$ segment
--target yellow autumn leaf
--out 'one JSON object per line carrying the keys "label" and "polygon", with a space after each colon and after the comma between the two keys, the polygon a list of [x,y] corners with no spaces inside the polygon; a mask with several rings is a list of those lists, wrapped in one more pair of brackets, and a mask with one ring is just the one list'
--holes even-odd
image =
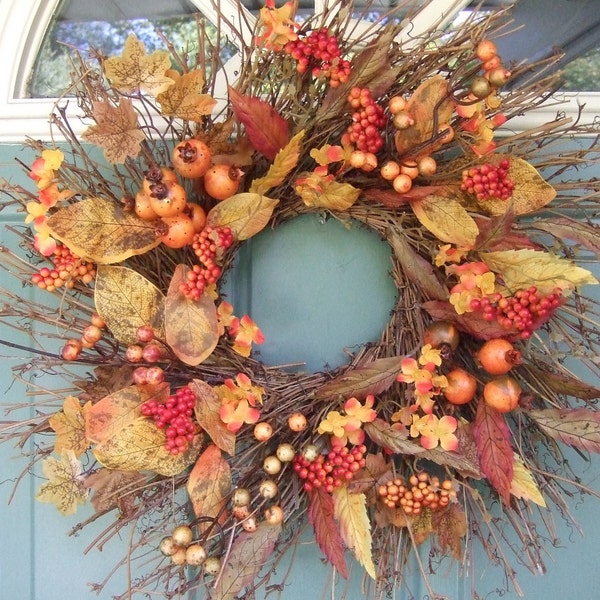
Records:
{"label": "yellow autumn leaf", "polygon": [[333,494],[334,504],[334,515],[339,524],[341,536],[348,548],[352,550],[356,558],[365,569],[369,576],[376,580],[376,570],[372,557],[371,534],[371,527],[366,507],[366,497],[363,493],[357,494],[350,493],[345,485],[334,490]]}
{"label": "yellow autumn leaf", "polygon": [[130,34],[127,39],[121,56],[110,57],[104,61],[103,66],[104,72],[113,87],[123,93],[133,93],[139,90],[155,96],[163,92],[175,82],[164,74],[171,68],[171,60],[168,52],[159,49],[148,56],[144,44],[134,34]]}
{"label": "yellow autumn leaf", "polygon": [[421,224],[440,240],[460,247],[467,248],[473,247],[479,231],[476,223],[467,211],[453,195],[450,190],[441,190],[422,199],[410,201],[411,208]]}
{"label": "yellow autumn leaf", "polygon": [[141,471],[148,470],[167,477],[175,476],[195,461],[199,454],[202,436],[198,435],[185,451],[176,455],[171,454],[165,447],[166,437],[164,430],[158,429],[154,421],[145,417],[138,417],[121,429],[112,437],[94,447],[93,452],[96,459],[106,468],[130,471]]}
{"label": "yellow autumn leaf", "polygon": [[302,147],[301,143],[304,136],[304,131],[300,131],[290,139],[286,146],[278,152],[272,164],[266,174],[262,177],[253,180],[249,190],[250,193],[267,194],[268,190],[282,183],[291,171],[298,163]]}
{"label": "yellow autumn leaf", "polygon": [[93,103],[93,114],[96,124],[90,126],[82,135],[83,139],[104,149],[104,155],[107,161],[112,164],[124,163],[128,157],[135,158],[140,152],[142,143],[145,139],[145,135],[139,127],[136,113],[130,99],[120,98],[118,106],[105,102],[99,101]]}
{"label": "yellow autumn leaf", "polygon": [[160,104],[162,115],[198,122],[211,113],[217,101],[208,94],[202,92],[205,81],[201,70],[197,69],[182,75],[173,71],[168,72],[169,76],[174,80],[174,84],[165,91],[157,95],[157,100]]}
{"label": "yellow autumn leaf", "polygon": [[481,253],[481,258],[491,270],[501,276],[505,286],[509,290],[514,291],[536,286],[540,294],[550,294],[558,287],[564,291],[586,284],[597,284],[598,282],[591,272],[581,267],[576,266],[574,262],[557,256],[548,252],[528,249],[502,251]]}
{"label": "yellow autumn leaf", "polygon": [[155,285],[135,270],[126,267],[101,265],[98,269],[95,285],[94,298],[96,311],[104,320],[113,335],[122,343],[127,345],[137,342],[136,331],[141,325],[149,325],[153,327],[158,337],[163,337],[163,325],[164,295]]}
{"label": "yellow autumn leaf", "polygon": [[198,365],[211,355],[219,340],[219,326],[216,305],[208,293],[203,293],[199,300],[188,299],[180,291],[181,284],[187,280],[186,274],[191,270],[185,265],[181,264],[176,267],[166,296],[164,313],[165,333],[166,342],[181,361],[190,366]]}
{"label": "yellow autumn leaf", "polygon": [[356,202],[360,195],[361,190],[347,183],[341,183],[337,181],[331,176],[322,176],[315,172],[302,175],[296,180],[295,191],[307,206],[315,208],[322,208],[330,210],[343,211],[347,210]]}
{"label": "yellow autumn leaf", "polygon": [[50,417],[48,421],[51,428],[55,431],[56,435],[54,446],[54,452],[60,455],[63,450],[72,450],[75,456],[78,457],[84,453],[90,445],[90,441],[87,439],[85,426],[86,422],[86,415],[93,404],[89,401],[82,406],[78,398],[73,396],[67,396],[64,401],[62,410]]}
{"label": "yellow autumn leaf", "polygon": [[48,481],[39,487],[35,498],[41,502],[54,503],[62,515],[71,515],[76,513],[78,505],[85,503],[89,491],[83,486],[82,469],[82,464],[76,457],[73,451],[68,448],[62,451],[60,460],[50,457],[43,460],[42,465],[42,471]]}
{"label": "yellow autumn leaf", "polygon": [[514,452],[513,475],[510,488],[510,493],[515,497],[533,502],[544,508],[546,507],[546,503],[538,486],[533,477],[531,471],[527,468],[519,455]]}
{"label": "yellow autumn leaf", "polygon": [[153,225],[138,218],[134,214],[126,213],[118,203],[112,200],[98,197],[92,197],[74,203],[60,209],[48,219],[47,226],[51,235],[62,242],[77,256],[98,264],[108,264],[120,262],[132,256],[142,254],[157,246],[160,242]]}
{"label": "yellow autumn leaf", "polygon": [[206,224],[212,227],[229,227],[236,241],[246,240],[260,231],[267,225],[275,207],[280,201],[260,194],[247,192],[234,195],[220,202],[210,210],[207,216]]}

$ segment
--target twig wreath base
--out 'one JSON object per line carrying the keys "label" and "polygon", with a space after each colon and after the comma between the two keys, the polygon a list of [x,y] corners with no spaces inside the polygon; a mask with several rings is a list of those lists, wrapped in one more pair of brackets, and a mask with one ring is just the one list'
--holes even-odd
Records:
{"label": "twig wreath base", "polygon": [[[597,126],[561,116],[535,129],[511,134],[511,120],[550,100],[556,88],[555,60],[511,68],[502,64],[492,39],[510,34],[509,11],[474,15],[459,28],[407,37],[403,4],[359,32],[347,2],[332,2],[327,11],[296,24],[291,1],[278,8],[268,0],[255,25],[240,4],[236,40],[242,64],[220,104],[218,83],[230,73],[217,57],[233,24],[214,1],[220,20],[214,28],[198,18],[198,52],[149,51],[132,35],[120,56],[74,59],[72,89],[81,115],[71,116],[74,99],[59,99],[51,116],[52,132],[65,143],[26,142],[37,158],[24,168],[38,189],[4,183],[4,206],[22,208],[29,226],[8,231],[20,241],[21,254],[3,248],[2,268],[16,281],[43,289],[35,302],[3,288],[2,324],[10,331],[29,332],[30,343],[16,343],[8,334],[1,344],[25,356],[14,377],[27,388],[25,399],[6,406],[0,441],[34,446],[19,481],[39,467],[46,479],[36,497],[71,515],[88,500],[96,511],[71,533],[105,517],[108,523],[87,550],[125,538],[124,557],[95,589],[100,594],[117,569],[137,570],[121,600],[149,594],[172,598],[201,588],[210,599],[230,600],[285,585],[277,566],[309,524],[315,534],[315,551],[341,578],[350,576],[347,558],[352,555],[364,570],[365,594],[378,599],[406,585],[404,567],[415,556],[430,598],[435,588],[415,547],[429,543],[431,556],[465,563],[478,552],[502,567],[512,588],[520,592],[513,561],[537,572],[547,551],[537,518],[552,530],[551,505],[570,519],[567,500],[573,491],[597,496],[561,461],[563,446],[584,453],[600,451],[600,418],[597,411],[598,302],[583,292],[598,281],[582,264],[596,261],[598,182],[579,178],[578,167],[597,163]],[[365,344],[344,366],[311,374],[262,363],[256,350],[264,335],[249,315],[237,316],[218,287],[243,243],[260,231],[309,212],[366,226],[390,245],[397,301],[378,343]],[[576,359],[588,376],[577,377],[564,364]],[[82,136],[74,133],[74,118],[90,125]],[[104,163],[96,162],[93,145],[104,150]],[[32,371],[45,385],[29,382]]]}

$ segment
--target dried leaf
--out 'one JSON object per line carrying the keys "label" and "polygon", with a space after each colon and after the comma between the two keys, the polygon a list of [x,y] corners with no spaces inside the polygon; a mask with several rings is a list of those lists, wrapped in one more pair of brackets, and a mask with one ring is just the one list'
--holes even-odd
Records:
{"label": "dried leaf", "polygon": [[83,139],[104,149],[104,156],[109,163],[114,164],[124,163],[128,157],[136,158],[141,150],[141,145],[146,137],[139,127],[137,114],[130,99],[120,98],[118,106],[102,101],[93,102],[93,115],[96,125],[90,125],[86,131],[81,134]]}
{"label": "dried leaf", "polygon": [[40,486],[35,497],[39,502],[54,503],[62,515],[71,515],[76,513],[78,504],[84,504],[88,495],[88,491],[83,485],[81,474],[83,470],[81,463],[75,456],[74,451],[66,449],[61,454],[61,460],[50,457],[43,460],[42,465],[43,474],[47,477],[48,481]]}
{"label": "dried leaf", "polygon": [[402,357],[388,357],[374,360],[363,366],[350,369],[326,383],[315,391],[315,397],[324,400],[334,400],[339,398],[353,396],[360,400],[370,394],[377,395],[388,389],[394,382],[401,368]]}
{"label": "dried leaf", "polygon": [[407,437],[409,433],[405,430],[400,430],[395,428],[384,420],[377,418],[372,422],[364,424],[364,431],[369,438],[379,446],[397,454],[410,455],[419,455],[426,451],[424,448]]}
{"label": "dried leaf", "polygon": [[384,474],[391,474],[390,466],[384,457],[382,453],[375,454],[371,453],[366,455],[366,463],[364,467],[355,472],[354,477],[346,483],[349,493],[364,493],[368,496],[373,493],[375,486]]}
{"label": "dried leaf", "polygon": [[590,223],[565,217],[559,217],[552,219],[546,219],[534,221],[528,224],[532,228],[541,230],[549,233],[559,240],[567,239],[572,240],[584,248],[599,255],[600,251],[600,226]]}
{"label": "dried leaf", "polygon": [[91,501],[96,513],[103,513],[117,508],[123,517],[133,514],[136,498],[136,489],[144,483],[146,478],[140,473],[132,471],[125,471],[102,468],[85,478],[84,486],[94,492]]}
{"label": "dried leaf", "polygon": [[[415,544],[419,545],[425,542],[433,531],[433,511],[429,508],[424,508],[417,516],[412,515],[406,518],[406,525],[410,527]],[[404,511],[396,510],[394,525],[401,526]]]}
{"label": "dried leaf", "polygon": [[93,369],[93,378],[81,380],[74,380],[73,384],[82,390],[79,398],[84,401],[91,401],[95,403],[104,397],[123,388],[127,387],[133,383],[133,379],[132,374],[135,367],[129,364],[124,364],[117,367],[101,365]]}
{"label": "dried leaf", "polygon": [[197,301],[188,298],[181,293],[180,288],[182,283],[187,280],[187,272],[191,271],[186,265],[180,264],[175,269],[169,287],[165,301],[164,318],[166,342],[181,361],[190,366],[196,366],[208,358],[212,353],[218,342],[219,336],[219,327],[216,306],[209,294],[205,293]]}
{"label": "dried leaf", "polygon": [[64,401],[62,410],[51,416],[48,420],[50,427],[55,431],[56,435],[54,446],[54,453],[61,454],[63,450],[69,449],[73,451],[76,458],[84,453],[91,444],[86,435],[86,414],[92,406],[91,402],[81,405],[79,398],[72,396],[67,396]]}
{"label": "dried leaf", "polygon": [[444,300],[448,298],[448,289],[442,284],[438,278],[431,262],[418,254],[410,244],[404,235],[399,230],[391,229],[388,234],[387,239],[393,250],[396,257],[408,279],[421,290],[424,298],[428,298],[434,300]]}
{"label": "dried leaf", "polygon": [[156,99],[160,104],[163,115],[200,123],[206,116],[211,114],[216,102],[214,98],[208,94],[202,92],[205,82],[203,72],[197,69],[182,75],[176,72],[168,71],[175,83],[165,91],[159,94]]}
{"label": "dried leaf", "polygon": [[537,380],[541,381],[552,390],[560,394],[566,395],[585,400],[591,400],[600,398],[600,388],[591,385],[572,375],[566,370],[559,371],[557,366],[553,364],[547,364],[536,358],[535,364],[530,363],[522,367],[535,376]]}
{"label": "dried leaf", "polygon": [[531,471],[527,468],[519,455],[514,452],[513,475],[510,491],[512,495],[518,498],[531,501],[545,508],[546,503]]}
{"label": "dried leaf", "polygon": [[438,448],[427,450],[419,455],[419,457],[435,463],[439,465],[451,467],[464,476],[478,479],[482,477],[482,474],[478,464],[469,457],[461,452],[448,451]]}
{"label": "dried leaf", "polygon": [[158,288],[141,274],[131,268],[116,266],[100,266],[97,273],[94,296],[96,311],[103,318],[114,337],[126,345],[137,343],[136,332],[141,325],[149,325],[153,327],[158,337],[162,337],[163,326],[164,296]]}
{"label": "dried leaf", "polygon": [[344,556],[345,548],[334,517],[334,504],[332,496],[322,488],[314,488],[310,493],[310,501],[308,509],[308,518],[314,529],[316,542],[328,561],[335,567],[342,577],[348,579],[348,571]]}
{"label": "dried leaf", "polygon": [[226,504],[227,498],[231,491],[232,482],[229,463],[223,457],[221,451],[216,445],[211,444],[205,449],[196,462],[188,478],[187,490],[195,515],[201,517],[218,518]]}
{"label": "dried leaf", "polygon": [[175,82],[164,74],[171,68],[171,60],[168,52],[161,50],[155,51],[148,56],[144,44],[134,34],[130,34],[127,39],[121,56],[110,57],[104,61],[103,66],[104,72],[114,88],[124,93],[132,93],[139,90],[155,96],[163,92]]}
{"label": "dried leaf", "polygon": [[335,211],[344,211],[349,209],[358,199],[362,191],[347,183],[341,183],[328,176],[324,177],[316,173],[300,174],[300,176],[296,181],[295,190],[307,206],[314,208],[323,208]]}
{"label": "dried leaf", "polygon": [[552,438],[574,447],[591,452],[600,453],[600,412],[587,408],[560,409],[552,408],[553,409],[535,410],[529,411],[528,414],[545,434]]}
{"label": "dried leaf", "polygon": [[424,81],[413,93],[406,104],[405,111],[410,114],[414,121],[414,125],[405,129],[397,131],[395,135],[395,145],[399,154],[403,155],[417,148],[419,149],[419,154],[430,153],[442,145],[438,142],[433,142],[432,137],[438,132],[433,130],[435,124],[439,127],[450,122],[454,109],[454,102],[450,97],[448,81],[441,75],[436,75]]}
{"label": "dried leaf", "polygon": [[443,555],[447,554],[449,550],[452,557],[457,560],[460,560],[462,556],[462,539],[466,536],[468,529],[466,515],[459,503],[451,503],[446,510],[433,512],[432,519],[433,530],[436,532],[441,551]]}
{"label": "dried leaf", "polygon": [[501,215],[508,209],[519,215],[530,213],[544,207],[556,197],[556,190],[541,177],[536,169],[526,161],[516,156],[497,154],[492,157],[486,157],[486,162],[496,164],[507,157],[510,162],[508,177],[515,185],[511,198],[507,200],[492,198],[477,201],[477,205],[482,211],[492,215]]}
{"label": "dried leaf", "polygon": [[235,539],[222,569],[215,587],[213,600],[232,600],[247,586],[251,584],[272,555],[276,543],[281,531],[281,525],[272,525],[263,520],[258,526],[255,532],[241,532]]}
{"label": "dried leaf", "polygon": [[473,248],[479,232],[476,222],[456,198],[450,190],[441,187],[437,192],[422,199],[410,201],[411,208],[420,223],[441,241],[451,243],[464,248]]}
{"label": "dried leaf", "polygon": [[228,87],[229,98],[235,115],[238,121],[244,124],[247,135],[253,146],[269,160],[274,160],[278,152],[289,143],[289,127],[287,122],[273,107],[270,103],[259,98],[242,95],[233,88]]}
{"label": "dried leaf", "polygon": [[203,430],[208,434],[212,441],[218,448],[232,456],[235,454],[235,450],[236,434],[227,429],[226,425],[220,418],[219,414],[221,406],[221,402],[217,393],[212,386],[201,380],[194,379],[188,384],[194,392],[197,399],[194,410],[196,419]]}
{"label": "dried leaf", "polygon": [[240,193],[220,202],[208,212],[206,224],[212,227],[230,227],[235,241],[243,241],[255,235],[267,225],[279,200],[270,198],[256,193]]}
{"label": "dried leaf", "polygon": [[117,391],[105,397],[92,405],[86,413],[85,435],[91,442],[101,443],[110,439],[114,436],[123,428],[133,422],[141,416],[140,404],[152,399],[160,403],[166,401],[170,389],[168,383],[164,383],[149,389],[132,385]]}
{"label": "dried leaf", "polygon": [[499,494],[507,506],[510,502],[510,492],[513,475],[513,452],[510,442],[510,430],[504,418],[503,414],[485,404],[482,400],[478,405],[473,428],[473,433],[476,441],[481,469],[492,486]]}
{"label": "dried leaf", "polygon": [[140,220],[137,216],[126,212],[114,201],[97,197],[79,201],[60,209],[49,218],[47,222],[51,235],[62,242],[77,256],[99,264],[108,264],[121,262],[129,257],[145,253],[158,245],[160,240],[156,235],[155,227],[148,222]]}
{"label": "dried leaf", "polygon": [[265,194],[272,188],[281,184],[298,163],[302,148],[301,142],[304,136],[304,131],[301,131],[293,136],[286,146],[279,151],[275,157],[272,165],[264,176],[253,180],[249,190],[250,193]]}
{"label": "dried leaf", "polygon": [[376,579],[376,569],[372,559],[371,534],[371,527],[366,508],[366,498],[364,494],[350,494],[346,487],[335,488],[333,493],[334,507],[334,514],[339,524],[341,537],[349,548],[353,551],[356,558],[371,578]]}
{"label": "dried leaf", "polygon": [[501,276],[505,286],[510,290],[514,291],[536,286],[540,294],[550,294],[557,288],[568,290],[584,284],[598,284],[597,279],[586,269],[576,266],[574,262],[546,252],[527,249],[480,253],[481,258],[490,269]]}
{"label": "dried leaf", "polygon": [[94,455],[100,464],[111,469],[130,471],[151,471],[166,477],[171,477],[178,474],[195,461],[199,454],[201,441],[201,436],[197,436],[184,452],[176,455],[171,454],[165,447],[166,437],[164,430],[158,429],[154,421],[144,417],[140,417],[118,430],[113,437],[96,446],[93,450]]}

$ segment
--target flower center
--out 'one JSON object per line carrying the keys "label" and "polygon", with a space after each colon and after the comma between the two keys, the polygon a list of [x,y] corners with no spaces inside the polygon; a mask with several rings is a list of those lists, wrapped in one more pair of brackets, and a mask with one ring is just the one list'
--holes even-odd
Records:
{"label": "flower center", "polygon": [[283,365],[293,363],[304,363],[299,370],[314,372],[338,367],[349,362],[349,352],[356,352],[366,342],[376,342],[389,319],[396,300],[396,289],[389,273],[391,268],[391,247],[373,231],[354,221],[349,229],[334,217],[324,220],[319,214],[298,216],[274,229],[266,229],[244,244],[222,288],[238,315],[249,313],[265,335],[265,343],[257,348],[257,357],[266,365]]}

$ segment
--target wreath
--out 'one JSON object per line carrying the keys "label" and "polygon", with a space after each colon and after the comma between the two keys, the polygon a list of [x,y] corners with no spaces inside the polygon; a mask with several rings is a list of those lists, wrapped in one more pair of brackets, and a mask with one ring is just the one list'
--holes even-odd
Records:
{"label": "wreath", "polygon": [[[506,10],[471,16],[458,28],[407,37],[407,17],[395,8],[358,33],[346,2],[334,2],[327,12],[296,23],[292,1],[278,8],[267,0],[250,38],[238,31],[241,65],[222,100],[217,85],[228,72],[217,56],[226,38],[198,18],[198,52],[148,50],[131,34],[120,56],[77,57],[69,96],[75,96],[80,115],[66,111],[74,100],[59,99],[50,118],[54,136],[65,143],[26,142],[37,158],[25,168],[36,189],[4,182],[5,206],[21,206],[31,227],[17,230],[25,257],[5,250],[4,269],[23,283],[40,287],[47,301],[34,302],[4,289],[3,325],[32,332],[29,347],[5,338],[3,345],[27,351],[27,365],[15,371],[17,380],[32,369],[48,374],[34,390],[37,412],[20,417],[30,401],[11,404],[0,438],[20,445],[37,439],[24,471],[40,467],[45,477],[35,496],[67,516],[89,501],[96,512],[77,531],[104,514],[110,521],[97,546],[129,527],[127,561],[144,569],[121,598],[157,592],[168,598],[198,588],[218,600],[252,596],[256,588],[280,584],[276,566],[309,521],[319,553],[341,577],[348,577],[350,554],[362,565],[372,598],[403,585],[403,565],[415,555],[431,598],[435,594],[415,547],[427,543],[435,553],[460,561],[481,548],[517,587],[510,550],[497,552],[507,525],[530,552],[513,557],[536,572],[545,549],[530,508],[564,507],[565,481],[582,493],[595,493],[566,472],[560,456],[564,445],[586,453],[600,450],[599,389],[588,380],[598,375],[597,302],[581,291],[598,281],[582,264],[597,255],[598,183],[569,177],[584,162],[593,160],[592,146],[565,147],[564,139],[596,136],[596,126],[560,115],[536,129],[511,132],[513,120],[551,97],[560,82],[548,64],[504,65],[493,41],[509,22]],[[353,228],[359,223],[375,231],[391,248],[396,305],[378,342],[366,344],[339,368],[308,373],[262,364],[257,346],[268,342],[250,315],[238,315],[219,286],[245,240],[305,213],[323,213]],[[565,365],[569,356],[589,370],[580,378]],[[220,26],[232,24],[220,10]]]}

